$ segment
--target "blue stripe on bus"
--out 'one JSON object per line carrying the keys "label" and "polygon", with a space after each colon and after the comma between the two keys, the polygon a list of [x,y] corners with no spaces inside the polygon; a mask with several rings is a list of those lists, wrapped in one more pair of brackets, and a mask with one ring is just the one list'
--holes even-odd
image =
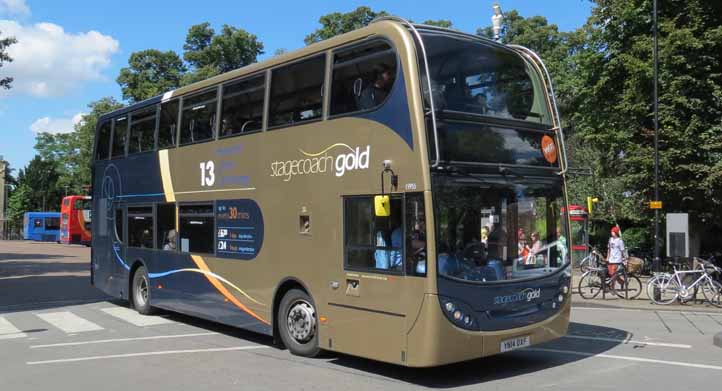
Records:
{"label": "blue stripe on bus", "polygon": [[147,193],[145,194],[136,194],[120,195],[116,197],[119,198],[124,198],[143,197],[152,197],[163,196],[166,194],[162,193]]}

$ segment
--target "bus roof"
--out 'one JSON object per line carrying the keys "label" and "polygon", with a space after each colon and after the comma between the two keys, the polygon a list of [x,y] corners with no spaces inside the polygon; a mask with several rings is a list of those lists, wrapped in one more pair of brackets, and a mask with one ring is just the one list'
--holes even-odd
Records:
{"label": "bus roof", "polygon": [[61,213],[59,212],[40,212],[37,211],[33,212],[25,212],[25,216],[32,217],[59,217]]}
{"label": "bus roof", "polygon": [[[309,45],[305,47],[233,70],[165,93],[104,114],[99,118],[98,123],[119,115],[123,115],[147,106],[152,105],[208,88],[215,85],[289,62],[354,41],[376,34],[386,26],[393,25],[407,29],[401,22],[392,18],[381,18],[367,26]],[[488,44],[501,47],[505,46],[487,38],[453,29],[423,24],[413,24],[414,27],[421,31],[432,31],[483,41]]]}

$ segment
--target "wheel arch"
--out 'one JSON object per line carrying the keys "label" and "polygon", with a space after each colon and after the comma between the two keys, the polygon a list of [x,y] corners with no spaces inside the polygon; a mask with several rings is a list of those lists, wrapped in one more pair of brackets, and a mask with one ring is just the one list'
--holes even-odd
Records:
{"label": "wheel arch", "polygon": [[282,344],[279,332],[277,319],[280,303],[287,292],[293,289],[298,289],[304,291],[311,299],[316,306],[315,300],[309,288],[299,279],[295,277],[286,277],[280,281],[273,294],[273,301],[271,317],[272,333],[275,343]]}
{"label": "wheel arch", "polygon": [[138,258],[133,261],[128,273],[127,288],[126,294],[131,308],[134,308],[135,305],[133,301],[132,288],[133,281],[135,273],[138,268],[142,266],[148,269],[145,262],[142,258]]}

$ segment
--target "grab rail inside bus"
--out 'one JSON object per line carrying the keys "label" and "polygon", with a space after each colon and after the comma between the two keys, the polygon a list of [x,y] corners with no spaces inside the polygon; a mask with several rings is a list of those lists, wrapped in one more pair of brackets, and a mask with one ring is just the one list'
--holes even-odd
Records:
{"label": "grab rail inside bus", "polygon": [[430,69],[428,64],[425,46],[420,34],[414,25],[409,21],[403,18],[396,16],[384,16],[373,19],[371,23],[373,23],[386,20],[399,22],[407,26],[419,43],[419,47],[421,48],[423,61],[426,72],[426,79],[428,90],[430,108],[435,146],[435,160],[431,167],[434,168],[438,167],[440,158],[439,151],[439,146],[436,117],[434,106],[432,86],[430,75]]}
{"label": "grab rail inside bus", "polygon": [[533,62],[540,66],[544,73],[544,76],[547,82],[549,89],[549,93],[551,97],[552,105],[557,124],[554,130],[558,131],[562,152],[561,151],[562,169],[559,173],[559,175],[565,175],[568,169],[568,164],[563,130],[561,124],[561,118],[559,113],[553,86],[551,77],[546,66],[539,56],[535,52],[528,48],[520,45],[509,44],[508,47],[514,48],[523,52],[532,59]]}

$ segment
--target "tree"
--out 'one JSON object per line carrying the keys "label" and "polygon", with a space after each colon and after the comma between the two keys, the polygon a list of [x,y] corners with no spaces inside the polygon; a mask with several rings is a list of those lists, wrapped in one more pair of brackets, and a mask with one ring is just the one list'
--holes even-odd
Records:
{"label": "tree", "polygon": [[389,15],[384,11],[375,12],[370,7],[362,6],[352,11],[345,13],[334,12],[320,17],[318,22],[323,26],[305,37],[304,42],[308,45],[357,29],[367,26],[375,18]]}
{"label": "tree", "polygon": [[221,33],[216,35],[208,22],[192,26],[188,32],[184,46],[184,58],[188,63],[192,71],[183,78],[183,85],[196,81],[201,80],[248,65],[257,61],[257,57],[264,53],[263,43],[254,35],[242,29],[227,25],[223,26]]}
{"label": "tree", "polygon": [[[13,60],[7,53],[7,48],[11,45],[17,43],[16,39],[12,37],[2,38],[2,35],[0,31],[0,69],[4,62],[10,62]],[[0,88],[10,89],[13,78],[11,77],[0,77]]]}
{"label": "tree", "polygon": [[56,163],[56,169],[59,174],[57,187],[70,194],[84,194],[84,187],[91,185],[91,176],[92,154],[97,120],[103,114],[123,106],[113,98],[103,98],[89,104],[90,113],[84,115],[79,123],[75,125],[74,131],[70,133],[60,134],[40,133],[36,138],[35,148],[43,161],[51,161]]}
{"label": "tree", "polygon": [[133,102],[137,102],[176,88],[181,85],[181,79],[186,69],[180,57],[172,50],[164,52],[152,49],[132,53],[128,62],[129,66],[121,69],[120,74],[116,79],[122,90],[123,98]]}
{"label": "tree", "polygon": [[24,209],[19,210],[15,210],[16,214],[22,215],[25,211],[34,210],[42,211],[55,210],[59,209],[64,190],[58,186],[58,182],[60,175],[57,170],[57,163],[50,160],[45,160],[37,154],[28,164],[25,168],[20,170],[17,179],[17,187],[13,193],[9,203],[9,207],[13,206],[13,198],[22,197],[23,199],[15,202],[15,205],[22,205]]}
{"label": "tree", "polygon": [[441,27],[446,28],[451,28],[453,23],[449,20],[445,20],[441,19],[442,20],[427,20],[423,22],[423,24]]}

